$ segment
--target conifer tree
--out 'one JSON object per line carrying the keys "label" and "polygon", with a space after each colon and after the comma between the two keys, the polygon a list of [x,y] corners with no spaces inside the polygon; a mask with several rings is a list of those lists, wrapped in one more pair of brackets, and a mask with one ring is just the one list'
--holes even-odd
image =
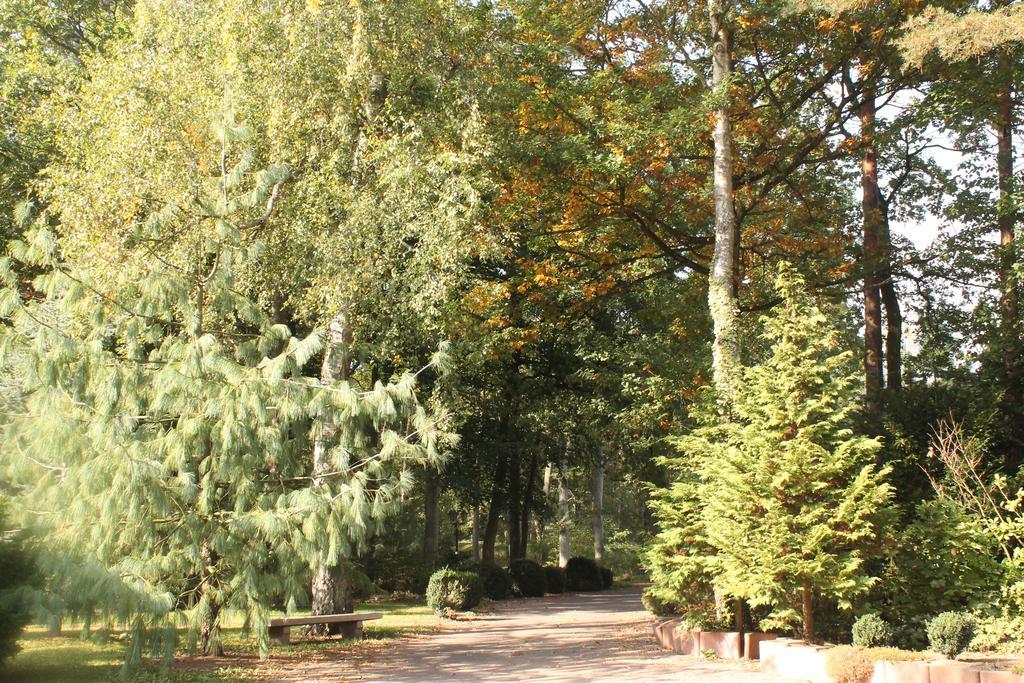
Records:
{"label": "conifer tree", "polygon": [[[282,164],[253,171],[253,154],[242,145],[251,133],[227,115],[214,128],[211,158],[196,159],[195,170],[214,169],[194,197],[178,198],[127,229],[136,248],[127,252],[115,278],[92,279],[89,269],[63,259],[60,238],[43,221],[11,250],[13,258],[44,272],[27,288],[14,277],[10,259],[4,261],[0,315],[6,321],[1,348],[25,364],[25,412],[7,424],[2,453],[24,514],[49,545],[83,566],[77,577],[72,569],[63,584],[79,592],[78,603],[95,604],[107,620],[121,622],[134,633],[128,663],[140,658],[144,641],[155,632],[172,636],[182,619],[205,654],[219,651],[219,615],[227,608],[241,611],[266,653],[268,608],[272,601],[304,599],[312,567],[331,564],[360,547],[381,519],[394,509],[411,483],[410,469],[439,458],[437,423],[417,401],[413,374],[362,392],[343,382],[327,387],[301,370],[323,346],[319,331],[299,340],[240,290],[235,276],[260,253],[255,229],[270,218],[290,171]],[[343,433],[323,459],[332,467],[313,472],[312,445],[324,422]]]}
{"label": "conifer tree", "polygon": [[[865,571],[864,559],[877,537],[879,520],[892,492],[884,480],[889,469],[876,467],[873,457],[879,446],[876,440],[855,434],[849,424],[859,403],[850,352],[840,350],[838,333],[806,293],[803,280],[788,269],[781,270],[776,284],[784,303],[763,320],[762,340],[770,352],[764,362],[744,368],[731,420],[711,417],[708,425],[679,440],[682,455],[675,464],[697,476],[695,490],[667,510],[688,509],[700,519],[685,521],[697,543],[675,538],[679,551],[699,554],[697,559],[676,562],[682,570],[713,576],[712,583],[721,596],[746,600],[752,608],[768,606],[771,610],[762,627],[785,627],[802,623],[804,638],[815,638],[812,607],[816,600],[830,600],[845,608],[874,581]],[[678,577],[669,571],[661,584],[669,588]],[[672,544],[667,526],[659,542]]]}

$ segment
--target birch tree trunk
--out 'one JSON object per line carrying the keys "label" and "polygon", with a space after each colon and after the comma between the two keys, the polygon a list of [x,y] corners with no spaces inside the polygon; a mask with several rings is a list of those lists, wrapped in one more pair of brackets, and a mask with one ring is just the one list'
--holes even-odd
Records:
{"label": "birch tree trunk", "polygon": [[713,175],[715,211],[715,236],[708,291],[709,305],[714,330],[713,353],[714,384],[724,405],[730,403],[736,386],[735,376],[740,365],[737,257],[739,240],[733,191],[733,163],[732,150],[733,140],[729,108],[729,81],[732,72],[731,57],[731,37],[727,22],[728,8],[725,0],[709,0],[709,15],[713,41],[712,50],[712,84],[718,104],[715,114]]}
{"label": "birch tree trunk", "polygon": [[603,510],[605,467],[604,463],[600,463],[595,472],[593,486],[593,528],[594,558],[599,564],[603,562],[604,552],[604,529]]}
{"label": "birch tree trunk", "polygon": [[480,534],[480,510],[478,505],[474,505],[472,513],[471,542],[471,558],[473,562],[481,562]]}
{"label": "birch tree trunk", "polygon": [[[712,86],[718,102],[715,114],[713,175],[715,210],[715,237],[708,289],[709,307],[713,324],[713,378],[722,413],[728,413],[737,388],[739,370],[741,366],[740,351],[738,298],[739,238],[733,190],[733,140],[729,104],[729,83],[732,73],[731,35],[728,22],[729,6],[726,0],[709,0],[709,22],[712,34]],[[742,604],[738,601],[736,630],[743,631]]]}
{"label": "birch tree trunk", "polygon": [[569,490],[564,466],[560,468],[559,485],[559,566],[563,568],[567,565],[570,558]]}

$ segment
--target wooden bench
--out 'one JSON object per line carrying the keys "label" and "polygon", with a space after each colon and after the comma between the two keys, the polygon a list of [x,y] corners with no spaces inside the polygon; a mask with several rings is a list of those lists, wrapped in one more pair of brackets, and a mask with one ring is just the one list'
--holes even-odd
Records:
{"label": "wooden bench", "polygon": [[379,612],[365,612],[361,613],[352,613],[328,615],[277,618],[271,619],[269,626],[269,635],[271,642],[281,645],[288,645],[290,641],[290,627],[300,625],[327,624],[340,624],[340,634],[346,638],[358,638],[363,636],[362,622],[370,620],[381,619],[384,614]]}

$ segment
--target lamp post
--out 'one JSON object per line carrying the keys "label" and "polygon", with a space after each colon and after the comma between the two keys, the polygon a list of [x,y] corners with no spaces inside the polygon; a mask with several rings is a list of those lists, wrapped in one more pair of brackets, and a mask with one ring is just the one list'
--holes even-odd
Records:
{"label": "lamp post", "polygon": [[459,524],[466,522],[467,513],[465,509],[458,508],[454,508],[448,511],[448,516],[453,528],[454,546],[454,556],[457,563],[459,556]]}

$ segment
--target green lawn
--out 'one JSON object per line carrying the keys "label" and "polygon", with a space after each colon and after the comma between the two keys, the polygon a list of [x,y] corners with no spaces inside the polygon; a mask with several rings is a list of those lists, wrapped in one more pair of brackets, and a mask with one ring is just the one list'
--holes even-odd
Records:
{"label": "green lawn", "polygon": [[[366,640],[360,641],[345,641],[337,639],[302,640],[300,629],[292,629],[293,644],[287,647],[272,647],[270,660],[259,661],[255,640],[241,636],[239,619],[226,619],[224,638],[226,657],[215,661],[187,656],[183,651],[170,671],[161,670],[161,661],[147,662],[145,669],[136,673],[131,679],[137,681],[242,681],[271,676],[275,665],[299,659],[329,659],[344,656],[370,656],[388,640],[409,634],[433,631],[438,625],[437,619],[424,604],[408,602],[373,602],[359,605],[357,611],[377,611],[385,613],[383,619],[365,623]],[[115,637],[104,643],[82,640],[76,627],[66,628],[61,637],[48,637],[41,627],[29,628],[21,642],[22,650],[0,674],[5,680],[44,683],[118,680],[126,644]]]}

